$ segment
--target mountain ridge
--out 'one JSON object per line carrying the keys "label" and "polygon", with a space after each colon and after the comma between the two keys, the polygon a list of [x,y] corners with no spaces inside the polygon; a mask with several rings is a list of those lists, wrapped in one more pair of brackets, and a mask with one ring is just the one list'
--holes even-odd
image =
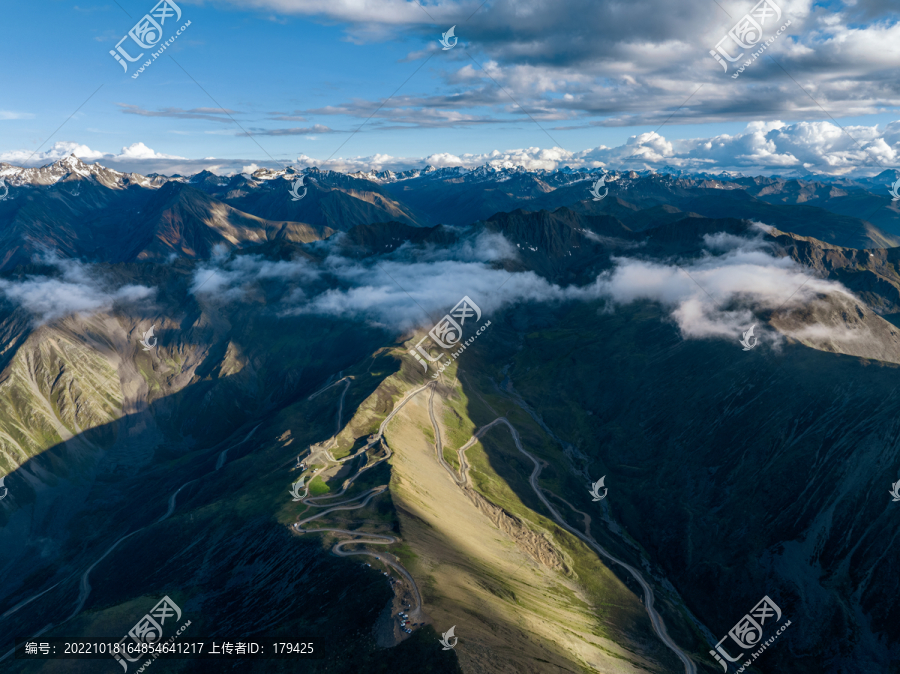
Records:
{"label": "mountain ridge", "polygon": [[[187,249],[211,249],[202,240],[242,246],[273,228],[257,221],[274,222],[285,229],[284,236],[324,236],[327,230],[344,232],[359,224],[398,221],[411,226],[466,225],[521,208],[533,211],[566,207],[596,215],[604,213],[618,217],[629,227],[647,228],[659,220],[672,221],[675,210],[713,218],[734,217],[756,220],[785,230],[860,249],[891,247],[900,245],[900,209],[886,194],[873,193],[874,183],[846,181],[831,184],[766,177],[707,176],[626,170],[580,169],[535,170],[487,165],[473,169],[428,167],[406,172],[339,172],[314,168],[258,169],[251,174],[220,176],[205,170],[191,176],[144,176],[122,173],[69,156],[38,169],[22,169],[3,165],[0,175],[9,181],[9,197],[0,203],[0,238],[5,237],[7,252],[23,248],[21,256],[7,253],[3,268],[13,266],[35,248],[25,238],[69,254],[89,255],[99,244],[82,245],[65,232],[86,243],[95,237],[102,241],[118,224],[116,213],[126,211],[140,215],[154,192],[167,193],[178,185],[195,188],[224,206],[214,208],[231,215],[222,219],[209,216],[212,205],[205,206],[206,216],[185,224],[195,240]],[[591,198],[589,188],[602,174],[606,178],[607,199]],[[301,197],[291,193],[295,184]]]}

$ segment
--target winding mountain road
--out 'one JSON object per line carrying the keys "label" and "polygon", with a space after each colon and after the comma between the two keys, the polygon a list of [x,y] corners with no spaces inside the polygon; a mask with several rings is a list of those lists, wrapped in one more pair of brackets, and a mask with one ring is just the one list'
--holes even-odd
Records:
{"label": "winding mountain road", "polygon": [[259,428],[260,423],[254,427],[242,441],[222,451],[219,456],[217,462],[215,469],[217,471],[223,467],[226,461],[228,451],[237,447],[245,443],[255,432]]}
{"label": "winding mountain road", "polygon": [[342,425],[342,418],[344,402],[347,393],[351,382],[351,377],[345,377],[342,381],[346,381],[345,387],[340,397],[338,412],[336,418],[336,428],[334,436],[332,440],[332,445],[336,442],[337,436],[340,432]]}
{"label": "winding mountain road", "polygon": [[333,382],[328,383],[320,389],[309,396],[306,400],[309,401],[316,397],[322,393],[326,390],[338,384],[343,379],[340,379],[342,372],[341,370],[338,374],[339,379]]}
{"label": "winding mountain road", "polygon": [[[123,536],[110,546],[103,555],[90,566],[81,577],[81,585],[78,602],[73,612],[66,621],[71,620],[81,611],[92,589],[89,581],[89,577],[92,570],[122,542],[152,525],[148,525]],[[169,497],[167,511],[153,524],[157,524],[168,518],[175,510],[177,495],[187,486],[201,478],[196,478],[183,484]],[[228,451],[244,444],[255,432],[259,428],[258,424],[239,442],[221,452],[218,458],[215,470],[219,470],[224,464]]]}
{"label": "winding mountain road", "polygon": [[402,565],[398,559],[389,553],[377,553],[367,550],[344,551],[343,546],[360,544],[389,545],[399,541],[393,536],[334,528],[303,528],[305,524],[336,511],[356,510],[364,507],[376,496],[385,492],[389,485],[380,485],[344,501],[321,503],[342,496],[364,472],[392,457],[392,451],[383,438],[387,426],[394,417],[415,395],[434,383],[429,383],[407,393],[394,407],[380,425],[377,433],[370,437],[366,445],[352,455],[339,460],[333,458],[329,450],[335,443],[341,427],[344,400],[348,390],[351,378],[347,377],[320,390],[314,396],[346,379],[347,383],[339,400],[336,431],[327,447],[320,446],[319,450],[310,452],[309,461],[324,457],[325,465],[312,473],[310,481],[333,465],[338,465],[364,454],[378,442],[385,450],[385,456],[360,468],[353,476],[346,480],[340,492],[316,497],[309,497],[307,485],[306,495],[299,501],[307,506],[327,509],[294,523],[293,528],[298,534],[311,533],[329,533],[352,536],[354,540],[339,541],[332,548],[332,552],[339,556],[370,556],[396,570],[408,583],[415,598],[415,607],[409,609],[408,614],[414,620],[425,619],[420,591],[412,576]]}
{"label": "winding mountain road", "polygon": [[[294,524],[294,529],[299,533],[325,532],[353,536],[356,540],[340,541],[333,546],[332,551],[339,556],[361,555],[375,557],[398,571],[409,583],[416,597],[416,607],[410,610],[410,616],[420,617],[422,608],[421,594],[413,578],[400,563],[384,553],[379,554],[366,550],[347,552],[342,547],[355,544],[389,545],[398,541],[392,536],[333,528],[306,529],[303,525],[335,511],[354,510],[364,507],[376,496],[387,490],[387,485],[375,487],[345,501],[326,503],[319,502],[339,497],[345,493],[362,472],[389,458],[391,449],[383,442],[383,435],[389,423],[411,398],[430,386],[432,390],[428,405],[430,418],[433,426],[438,461],[461,488],[469,488],[469,467],[464,453],[497,424],[505,424],[509,430],[518,450],[533,462],[534,468],[529,479],[530,486],[551,514],[557,524],[586,543],[601,556],[624,569],[636,579],[644,594],[644,605],[656,634],[665,645],[675,653],[684,666],[685,674],[697,674],[696,666],[669,636],[662,618],[654,607],[654,591],[636,568],[619,559],[600,546],[587,528],[584,534],[568,524],[546,497],[537,481],[544,465],[523,447],[519,434],[506,417],[499,417],[477,431],[457,452],[460,467],[459,474],[444,460],[442,437],[434,412],[435,382],[430,382],[407,393],[384,419],[377,432],[359,452],[338,462],[326,452],[331,462],[314,473],[313,478],[334,463],[341,463],[368,450],[377,442],[382,442],[388,453],[385,457],[360,469],[355,475],[346,481],[342,490],[332,495],[302,499],[304,505],[326,509]],[[340,423],[348,383],[340,399],[338,419]],[[589,527],[590,518],[584,512],[585,526]]]}
{"label": "winding mountain road", "polygon": [[[61,625],[71,620],[80,613],[92,590],[89,579],[94,568],[119,546],[122,542],[146,529],[167,519],[175,510],[177,495],[187,486],[201,478],[195,478],[183,484],[169,497],[166,512],[152,524],[140,528],[119,538],[83,573],[80,579],[80,585],[79,596],[72,614],[58,625],[50,624],[45,627],[31,639],[36,638],[52,627]],[[224,464],[229,450],[246,443],[258,428],[258,424],[239,442],[220,453],[214,470],[219,470]],[[23,606],[31,602],[55,587],[54,586],[20,603],[15,607],[3,614],[0,618],[4,618],[10,615]],[[15,651],[13,649],[0,657],[0,661],[5,659]]]}
{"label": "winding mountain road", "polygon": [[497,420],[503,422],[509,429],[519,451],[529,458],[535,464],[529,481],[534,492],[551,513],[558,524],[594,549],[602,556],[625,569],[634,577],[644,591],[644,604],[655,632],[662,642],[679,657],[685,667],[685,674],[697,674],[697,668],[693,662],[675,643],[668,634],[663,620],[654,607],[654,594],[652,588],[644,579],[640,572],[636,568],[617,558],[600,546],[593,537],[582,533],[569,525],[547,499],[538,483],[538,478],[543,466],[539,460],[524,449],[516,429],[505,417]]}
{"label": "winding mountain road", "polygon": [[662,642],[677,655],[684,665],[686,674],[697,674],[696,665],[675,643],[668,634],[663,619],[653,606],[654,600],[653,590],[637,569],[609,553],[589,534],[590,517],[584,513],[587,534],[583,534],[569,525],[547,499],[538,483],[538,479],[544,465],[537,458],[524,449],[517,431],[506,417],[499,417],[480,429],[457,451],[460,467],[459,475],[444,461],[440,430],[436,421],[433,408],[434,390],[429,400],[429,410],[434,432],[439,461],[450,474],[460,487],[468,487],[468,465],[465,458],[465,451],[472,446],[489,430],[497,424],[506,424],[518,449],[535,464],[529,480],[531,488],[550,512],[557,524],[576,536],[591,547],[602,556],[628,571],[640,585],[644,593],[644,604],[654,630]]}
{"label": "winding mountain road", "polygon": [[[443,454],[443,448],[441,435],[434,413],[434,404],[433,406],[435,391],[436,387],[432,387],[432,391],[429,400],[429,413],[432,424],[433,425],[437,457],[440,463],[454,479],[459,486],[465,484],[465,478],[460,478],[449,464],[445,460]],[[458,455],[460,459],[461,472],[465,473],[462,469],[462,461],[464,461],[463,449],[458,451]],[[466,449],[471,445],[467,443]],[[471,440],[471,444],[475,444]]]}
{"label": "winding mountain road", "polygon": [[19,603],[7,611],[2,615],[0,615],[0,619],[5,618],[14,613],[29,603],[37,599],[44,594],[45,594],[54,588],[58,585],[64,581],[60,581],[54,585],[38,594],[31,597]]}
{"label": "winding mountain road", "polygon": [[[411,620],[419,621],[425,618],[422,609],[423,605],[420,593],[414,579],[396,558],[388,553],[383,553],[379,556],[372,552],[364,550],[348,552],[341,550],[341,546],[355,544],[376,544],[387,545],[397,542],[396,537],[371,534],[365,535],[382,540],[361,539],[339,542],[331,549],[335,554],[346,557],[356,555],[372,556],[392,567],[405,578],[415,597],[416,604],[414,608],[410,608],[407,612]],[[343,530],[333,529],[329,531],[357,536],[361,533]]]}

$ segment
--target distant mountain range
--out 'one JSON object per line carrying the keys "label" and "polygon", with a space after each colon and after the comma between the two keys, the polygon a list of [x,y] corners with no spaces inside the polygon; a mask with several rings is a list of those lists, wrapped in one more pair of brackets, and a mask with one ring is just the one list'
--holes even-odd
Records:
{"label": "distant mountain range", "polygon": [[[900,171],[887,171],[872,179],[791,179],[698,174],[690,176],[681,170],[608,172],[605,179],[608,198],[595,202],[588,190],[603,174],[600,169],[531,170],[485,166],[474,169],[429,167],[397,173],[388,171],[346,174],[334,171],[257,169],[252,175],[217,176],[207,170],[192,176],[138,175],[84,163],[73,154],[41,168],[20,168],[0,163],[0,173],[9,193],[0,203],[0,271],[29,262],[36,251],[48,249],[93,261],[163,260],[168,257],[205,258],[215,247],[240,248],[279,238],[307,243],[359,225],[392,221],[425,228],[440,224],[466,226],[501,212],[554,210],[563,206],[588,215],[609,214],[633,232],[689,215],[753,220],[844,247],[881,248],[900,245],[900,202],[892,201],[887,187],[900,177]],[[291,197],[291,187],[302,178],[301,199]],[[131,216],[123,223],[121,213]]]}

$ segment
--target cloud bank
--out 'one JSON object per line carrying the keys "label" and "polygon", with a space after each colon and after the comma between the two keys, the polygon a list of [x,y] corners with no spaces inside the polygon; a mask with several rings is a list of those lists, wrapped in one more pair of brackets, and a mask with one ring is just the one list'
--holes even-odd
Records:
{"label": "cloud bank", "polygon": [[[810,276],[810,271],[790,258],[775,257],[762,237],[763,224],[757,237],[748,239],[723,233],[705,236],[703,257],[689,261],[663,261],[634,257],[614,258],[615,266],[584,286],[559,286],[530,271],[509,273],[495,263],[516,259],[516,248],[501,235],[483,233],[477,237],[463,237],[455,246],[440,249],[405,244],[389,255],[361,260],[343,255],[339,240],[318,243],[328,253],[321,265],[306,260],[270,262],[254,256],[217,260],[198,269],[194,278],[195,293],[205,302],[239,301],[250,296],[258,283],[274,278],[297,281],[277,301],[277,311],[281,316],[320,315],[365,321],[399,335],[417,328],[430,327],[466,294],[488,315],[521,303],[540,302],[603,301],[607,311],[638,301],[652,301],[661,305],[684,339],[736,339],[753,324],[761,324],[760,313],[780,309],[788,311],[809,305],[824,296],[836,296],[855,302],[859,301],[842,284]],[[770,331],[764,339],[776,341],[776,334]],[[816,327],[828,334],[837,328]],[[757,327],[756,336],[767,333],[762,327]]]}
{"label": "cloud bank", "polygon": [[[470,154],[436,153],[421,157],[397,157],[387,154],[358,157],[324,159],[301,154],[295,161],[279,165],[266,158],[221,159],[217,158],[191,159],[160,153],[139,142],[123,148],[119,154],[103,153],[73,142],[57,142],[45,152],[37,153],[27,162],[28,166],[39,166],[73,153],[83,160],[98,161],[118,170],[137,173],[190,174],[206,169],[223,176],[244,172],[252,167],[283,168],[291,163],[298,168],[313,167],[346,172],[391,170],[399,171],[431,165],[437,168],[459,166],[470,169],[487,164],[497,167],[555,170],[559,168],[656,169],[670,168],[708,172],[735,171],[750,174],[808,175],[818,173],[827,175],[871,176],[900,163],[900,120],[881,126],[848,126],[843,130],[830,122],[802,122],[791,124],[777,122],[751,122],[739,133],[687,139],[669,139],[653,131],[632,136],[624,144],[614,147],[602,146],[576,151],[555,147],[531,147]],[[0,161],[23,164],[31,153],[20,150],[0,154]]]}
{"label": "cloud bank", "polygon": [[92,265],[81,263],[75,260],[63,259],[47,253],[36,261],[55,267],[59,272],[57,276],[37,275],[29,276],[22,280],[0,279],[0,295],[19,305],[31,314],[35,323],[39,325],[76,313],[91,314],[112,309],[115,304],[123,302],[134,303],[153,297],[156,290],[142,285],[128,284],[117,287],[101,279]]}
{"label": "cloud bank", "polygon": [[739,133],[687,139],[669,140],[655,131],[631,136],[626,143],[615,147],[601,146],[580,151],[572,151],[557,147],[547,148],[533,147],[474,154],[439,153],[419,158],[401,158],[383,154],[346,159],[340,158],[324,161],[302,154],[296,162],[303,167],[315,166],[339,171],[402,170],[430,165],[437,167],[461,166],[469,169],[488,164],[495,166],[552,170],[567,166],[572,168],[643,169],[661,169],[665,167],[708,172],[735,171],[753,174],[811,174],[872,176],[900,162],[900,120],[883,126],[848,126],[843,130],[830,122],[803,122],[792,124],[778,122],[751,122]]}
{"label": "cloud bank", "polygon": [[207,170],[220,175],[244,174],[250,168],[283,168],[291,164],[299,168],[314,167],[346,172],[401,171],[430,165],[439,168],[457,166],[471,169],[488,164],[499,168],[521,166],[527,169],[555,170],[559,168],[656,169],[670,168],[714,173],[732,171],[755,175],[794,175],[871,176],[900,164],[900,120],[881,126],[846,126],[843,130],[830,122],[800,122],[792,124],[776,122],[750,122],[741,132],[707,137],[670,140],[656,132],[636,134],[617,147],[600,146],[577,151],[556,147],[530,147],[471,154],[436,153],[421,157],[397,157],[388,154],[328,159],[301,154],[295,162],[286,161],[282,166],[265,158],[222,159],[214,157],[191,159],[160,153],[139,142],[123,147],[119,154],[102,153],[75,142],[59,141],[47,150],[35,154],[22,150],[0,153],[0,161],[18,165],[40,166],[72,154],[86,161],[99,161],[115,170],[138,173],[189,174]]}
{"label": "cloud bank", "polygon": [[600,295],[607,298],[613,305],[623,305],[639,300],[650,300],[664,305],[685,339],[700,338],[715,338],[736,339],[752,325],[762,323],[758,314],[778,309],[792,310],[815,301],[821,296],[835,294],[855,300],[851,292],[840,283],[813,277],[810,271],[788,257],[778,258],[773,256],[762,238],[748,239],[721,233],[704,237],[707,252],[702,259],[678,265],[652,261],[622,258],[616,259],[616,268],[599,276],[596,284]]}
{"label": "cloud bank", "polygon": [[[613,259],[614,266],[583,286],[559,286],[531,271],[509,273],[500,264],[516,260],[518,251],[502,234],[459,230],[457,243],[443,247],[405,243],[390,254],[362,259],[351,257],[345,234],[310,246],[322,259],[267,260],[254,254],[230,255],[223,252],[197,266],[188,289],[202,306],[266,300],[264,310],[281,317],[320,316],[362,321],[398,336],[433,325],[464,296],[469,296],[488,317],[522,303],[599,302],[603,312],[643,300],[658,303],[685,339],[724,339],[735,342],[753,324],[761,341],[778,342],[778,333],[766,328],[760,316],[779,309],[784,332],[804,342],[852,342],[868,335],[867,324],[801,320],[802,312],[831,317],[835,307],[865,306],[841,283],[820,279],[790,258],[774,256],[762,236],[763,225],[755,239],[721,233],[705,236],[703,256],[687,261],[646,259],[638,255]],[[120,285],[102,280],[92,265],[46,255],[38,261],[56,268],[56,275],[33,275],[20,280],[0,279],[0,295],[29,311],[39,325],[76,313],[110,311],[117,302],[133,304],[152,297],[156,290],[142,285]]]}

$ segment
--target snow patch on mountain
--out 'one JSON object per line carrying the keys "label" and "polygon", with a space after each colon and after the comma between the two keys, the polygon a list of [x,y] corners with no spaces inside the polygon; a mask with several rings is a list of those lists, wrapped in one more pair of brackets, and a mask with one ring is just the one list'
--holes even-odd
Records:
{"label": "snow patch on mountain", "polygon": [[273,168],[245,166],[250,172],[219,175],[209,170],[185,176],[153,173],[146,175],[120,172],[97,163],[89,164],[73,153],[38,168],[26,168],[0,162],[0,176],[12,187],[51,185],[69,180],[89,180],[112,189],[125,189],[132,185],[155,189],[171,181],[205,185],[214,189],[235,186],[255,188],[261,183],[279,179],[293,181],[302,176],[311,178],[318,177],[327,183],[359,189],[360,185],[353,185],[354,179],[379,185],[421,181],[465,185],[496,184],[533,179],[545,185],[544,189],[550,191],[579,182],[593,181],[604,175],[607,184],[617,182],[624,191],[635,183],[647,179],[659,180],[670,187],[674,181],[685,181],[684,186],[727,190],[744,189],[751,184],[797,181],[839,185],[846,188],[870,188],[890,184],[900,176],[899,171],[886,171],[874,178],[853,180],[808,174],[804,177],[748,177],[733,171],[714,173],[691,171],[670,166],[659,169],[622,170],[599,168],[573,168],[568,166],[552,169],[531,169],[508,162],[490,162],[474,168],[425,166],[420,169],[343,172],[314,166]]}

